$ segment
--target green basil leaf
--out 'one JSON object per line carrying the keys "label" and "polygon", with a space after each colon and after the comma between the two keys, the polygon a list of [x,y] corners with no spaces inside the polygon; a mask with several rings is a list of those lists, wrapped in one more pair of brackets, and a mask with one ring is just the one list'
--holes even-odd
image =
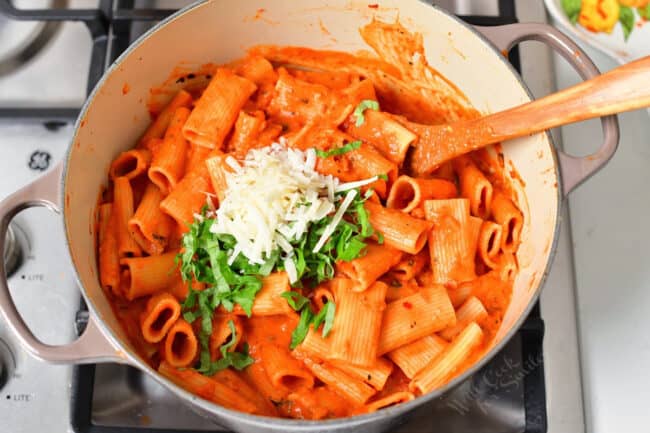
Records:
{"label": "green basil leaf", "polygon": [[239,371],[243,370],[245,368],[254,363],[254,359],[249,356],[249,348],[247,343],[243,344],[242,352],[229,352],[229,362],[232,367]]}
{"label": "green basil leaf", "polygon": [[326,309],[325,318],[322,333],[323,337],[327,337],[331,330],[334,322],[336,306],[335,307],[334,301],[328,301],[326,305],[322,308]]}
{"label": "green basil leaf", "polygon": [[[209,376],[213,375],[217,372],[230,367],[241,370],[252,364],[255,360],[249,354],[248,343],[243,344],[242,352],[228,351],[236,344],[237,338],[236,331],[233,320],[227,321],[231,332],[230,340],[222,345],[219,349],[222,357],[219,360],[211,362],[209,350],[202,350],[200,357],[200,365],[197,371],[202,374]],[[202,339],[202,347],[208,346],[208,343]]]}
{"label": "green basil leaf", "polygon": [[373,233],[373,229],[370,221],[368,212],[362,202],[355,205],[356,217],[357,221],[361,228],[360,233],[363,237],[370,237]]}
{"label": "green basil leaf", "polygon": [[186,298],[182,304],[182,309],[187,310],[191,309],[195,306],[199,292],[194,290],[190,286],[188,294]]}
{"label": "green basil leaf", "polygon": [[293,291],[288,291],[281,294],[280,296],[285,299],[290,306],[296,311],[302,310],[305,306],[310,304],[310,300],[301,294],[297,292]]}
{"label": "green basil leaf", "polygon": [[318,157],[323,158],[327,158],[333,156],[337,156],[342,155],[351,151],[358,149],[362,145],[362,141],[353,141],[340,147],[331,149],[327,151],[323,151],[319,149],[316,149],[316,153]]}
{"label": "green basil leaf", "polygon": [[275,250],[263,265],[259,266],[259,269],[254,273],[264,276],[268,276],[272,272],[278,261],[280,255],[278,250]]}
{"label": "green basil leaf", "polygon": [[342,252],[338,254],[338,259],[345,261],[351,261],[357,258],[361,255],[367,244],[361,240],[360,236],[355,236],[347,243],[345,248]]}
{"label": "green basil leaf", "polygon": [[620,7],[619,20],[622,26],[625,40],[627,40],[631,33],[634,28],[635,22],[635,15],[632,8],[621,5]]}
{"label": "green basil leaf", "polygon": [[379,104],[376,100],[362,100],[354,110],[353,115],[355,118],[355,126],[359,127],[365,122],[364,111],[367,109],[371,109],[375,111],[379,111]]}
{"label": "green basil leaf", "polygon": [[235,327],[234,322],[233,320],[229,320],[227,324],[229,328],[231,333],[229,341],[220,346],[220,352],[225,359],[227,351],[236,343],[236,331]]}
{"label": "green basil leaf", "polygon": [[319,330],[318,329],[325,320],[328,311],[330,307],[330,302],[327,302],[321,309],[313,318],[312,320],[312,324],[315,331]]}
{"label": "green basil leaf", "polygon": [[198,312],[194,311],[187,311],[183,313],[183,319],[190,324],[194,322],[200,315]]}
{"label": "green basil leaf", "polygon": [[565,13],[571,22],[574,24],[577,22],[582,6],[582,0],[561,0],[561,5]]}
{"label": "green basil leaf", "polygon": [[299,322],[297,326],[292,333],[290,345],[290,349],[295,349],[299,344],[303,342],[309,330],[309,326],[312,320],[313,316],[312,311],[308,308],[304,308],[301,313]]}

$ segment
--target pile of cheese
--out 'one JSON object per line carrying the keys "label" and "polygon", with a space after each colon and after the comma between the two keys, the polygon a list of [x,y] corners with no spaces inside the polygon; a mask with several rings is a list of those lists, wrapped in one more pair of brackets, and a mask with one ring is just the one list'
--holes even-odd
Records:
{"label": "pile of cheese", "polygon": [[[227,188],[215,216],[216,220],[210,228],[213,233],[232,235],[236,240],[236,245],[230,256],[230,264],[241,252],[251,263],[262,264],[277,250],[281,250],[286,271],[292,284],[298,279],[292,258],[294,249],[290,242],[300,239],[309,229],[311,223],[335,213],[313,252],[318,252],[341,220],[347,208],[352,202],[357,192],[355,188],[373,182],[376,178],[341,184],[338,179],[330,175],[323,175],[315,171],[317,155],[314,149],[304,151],[288,148],[281,144],[275,143],[268,147],[250,150],[242,162],[228,156],[226,163],[233,170],[226,173]],[[335,204],[341,199],[337,193],[347,191],[339,206]]]}

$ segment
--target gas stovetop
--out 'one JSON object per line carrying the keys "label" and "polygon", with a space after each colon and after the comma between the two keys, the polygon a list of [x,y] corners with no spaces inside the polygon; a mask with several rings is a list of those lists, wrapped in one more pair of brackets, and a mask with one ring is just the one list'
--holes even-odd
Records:
{"label": "gas stovetop", "polygon": [[[23,39],[13,40],[10,48],[3,50],[2,26],[0,32],[0,199],[29,182],[61,160],[73,131],[72,126],[85,96],[109,64],[145,29],[189,1],[70,0],[16,1],[11,4],[45,7],[68,5],[74,9],[14,10],[7,0],[0,0],[0,24],[9,23]],[[419,410],[398,432],[575,432],[583,429],[578,359],[575,341],[575,313],[573,309],[573,267],[566,228],[559,244],[556,261],[540,303],[511,342],[485,368],[446,397]],[[0,432],[30,433],[46,429],[52,432],[176,432],[221,429],[196,415],[155,382],[131,367],[109,364],[74,367],[49,365],[27,356],[0,321]],[[5,251],[5,259],[15,261],[15,270],[9,279],[13,298],[35,334],[48,344],[59,344],[71,341],[86,319],[65,249],[63,230],[59,217],[43,209],[29,209],[16,217],[13,225],[14,251]],[[436,1],[474,24],[491,25],[544,20],[543,9],[526,0],[472,1]],[[511,57],[535,92],[548,92],[552,84],[549,53],[527,49],[515,50]]]}

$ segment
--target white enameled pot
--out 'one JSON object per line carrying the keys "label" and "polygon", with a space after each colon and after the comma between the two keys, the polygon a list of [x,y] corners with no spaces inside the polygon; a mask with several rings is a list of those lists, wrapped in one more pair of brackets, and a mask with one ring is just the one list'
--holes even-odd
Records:
{"label": "white enameled pot", "polygon": [[327,421],[303,421],[253,416],[226,409],[193,395],[162,377],[136,354],[111,309],[98,282],[94,218],[99,190],[106,180],[109,164],[118,153],[132,147],[150,120],[146,105],[150,88],[161,85],[180,61],[186,66],[225,62],[243,56],[245,48],[257,44],[295,45],[350,51],[366,48],[358,32],[358,28],[375,17],[399,21],[412,31],[422,33],[429,63],[456,84],[480,112],[490,113],[529,101],[531,96],[521,79],[502,53],[520,41],[534,39],[548,43],[575,66],[584,78],[598,74],[592,62],[574,43],[552,27],[539,24],[514,24],[500,27],[480,28],[470,26],[444,11],[417,0],[384,0],[377,9],[357,0],[278,0],[262,3],[252,0],[199,2],[168,18],[138,40],[109,69],[89,97],[77,121],[75,134],[63,164],[0,203],[0,251],[10,219],[19,211],[29,206],[45,206],[62,213],[69,250],[82,294],[91,313],[88,326],[78,340],[68,345],[54,347],[43,344],[33,336],[17,311],[8,291],[4,266],[0,263],[0,309],[4,319],[29,352],[45,361],[64,363],[118,362],[130,364],[150,375],[198,412],[224,426],[241,432],[324,432],[381,431],[399,422],[416,407],[441,396],[471,375],[493,356],[516,331],[537,299],[552,259],[559,228],[559,211],[563,196],[607,162],[618,145],[618,125],[615,117],[603,118],[604,143],[596,153],[584,158],[571,157],[554,149],[549,133],[538,134],[503,144],[506,167],[515,167],[521,179],[513,181],[524,215],[523,241],[517,255],[520,271],[515,281],[512,301],[490,350],[480,362],[442,388],[408,403],[365,415]]}

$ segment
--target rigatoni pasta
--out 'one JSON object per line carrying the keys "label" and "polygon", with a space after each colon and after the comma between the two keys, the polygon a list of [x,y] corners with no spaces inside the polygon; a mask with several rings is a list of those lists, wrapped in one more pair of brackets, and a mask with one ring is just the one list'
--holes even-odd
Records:
{"label": "rigatoni pasta", "polygon": [[168,244],[174,222],[171,218],[162,211],[160,204],[163,198],[163,193],[155,184],[149,183],[146,187],[142,199],[133,216],[128,222],[128,227],[132,237],[144,251],[151,255],[159,255],[164,251]]}
{"label": "rigatoni pasta", "polygon": [[244,104],[256,89],[256,85],[247,79],[237,75],[230,69],[219,68],[200,98],[197,102],[194,109],[182,128],[183,134],[187,140],[198,145],[210,148],[221,148],[225,139]]}
{"label": "rigatoni pasta", "polygon": [[191,325],[182,319],[178,319],[169,329],[165,338],[163,355],[166,361],[171,365],[178,368],[182,367],[186,367],[190,365],[196,357],[198,353],[198,342]]}
{"label": "rigatoni pasta", "polygon": [[338,313],[334,321],[331,350],[327,358],[345,361],[350,364],[364,366],[370,365],[376,361],[383,313],[386,306],[385,301],[387,285],[380,281],[376,281],[366,291],[358,292],[351,290],[339,291],[336,302]]}
{"label": "rigatoni pasta", "polygon": [[[455,102],[438,74],[427,65],[418,39],[400,26],[375,21],[362,29],[361,35],[384,59],[296,47],[253,47],[245,57],[224,65],[210,66],[210,83],[180,90],[155,117],[134,148],[115,156],[107,177],[109,184],[97,207],[99,281],[138,353],[165,378],[215,404],[256,415],[321,419],[361,414],[400,404],[446,385],[485,352],[503,319],[518,270],[517,251],[524,235],[524,216],[511,189],[487,153],[479,152],[444,163],[435,171],[422,170],[418,156],[431,140],[428,125],[477,114],[465,102]],[[406,63],[397,46],[410,40],[421,58],[416,69]]]}
{"label": "rigatoni pasta", "polygon": [[121,259],[120,263],[128,274],[128,282],[124,285],[126,289],[123,294],[126,299],[131,300],[156,293],[165,290],[174,284],[180,278],[175,271],[176,252],[170,252],[160,255],[143,257],[127,258]]}
{"label": "rigatoni pasta", "polygon": [[369,218],[371,223],[382,235],[386,244],[406,253],[415,254],[419,253],[425,245],[431,224],[421,219],[412,217],[395,210],[386,208],[379,204],[368,201],[365,205],[369,213]]}
{"label": "rigatoni pasta", "polygon": [[114,180],[114,186],[113,193],[114,199],[112,211],[115,215],[114,223],[116,232],[119,257],[136,257],[141,256],[142,252],[140,247],[130,234],[128,224],[134,213],[134,194],[129,179],[125,177],[119,177]]}
{"label": "rigatoni pasta", "polygon": [[388,353],[388,357],[398,366],[407,377],[411,379],[429,363],[433,359],[443,351],[447,344],[443,339],[434,334],[432,334],[414,341],[408,344],[402,346]]}
{"label": "rigatoni pasta", "polygon": [[145,340],[150,343],[157,343],[164,339],[168,332],[180,316],[181,312],[181,307],[177,300],[167,293],[161,293],[150,298],[147,302],[145,310],[141,316],[141,324],[142,334]]}
{"label": "rigatoni pasta", "polygon": [[464,361],[469,357],[477,346],[482,342],[483,336],[483,332],[480,327],[474,322],[470,322],[454,340],[439,356],[435,358],[415,376],[409,386],[413,392],[425,393],[433,390],[443,385],[449,378],[453,374],[462,366]]}
{"label": "rigatoni pasta", "polygon": [[382,355],[418,339],[456,324],[456,316],[444,286],[436,286],[424,288],[413,295],[395,301],[387,305],[382,322],[382,328],[379,341],[378,354]]}
{"label": "rigatoni pasta", "polygon": [[154,154],[152,162],[148,171],[148,175],[151,181],[166,195],[173,189],[183,176],[185,172],[188,146],[188,144],[182,134],[182,129],[190,114],[190,110],[184,107],[179,107],[173,114],[162,143],[159,149]]}
{"label": "rigatoni pasta", "polygon": [[100,280],[101,286],[106,290],[115,293],[119,290],[120,280],[120,275],[119,254],[116,227],[116,220],[114,216],[113,207],[112,203],[104,203],[98,207],[98,241],[99,247],[98,256]]}

